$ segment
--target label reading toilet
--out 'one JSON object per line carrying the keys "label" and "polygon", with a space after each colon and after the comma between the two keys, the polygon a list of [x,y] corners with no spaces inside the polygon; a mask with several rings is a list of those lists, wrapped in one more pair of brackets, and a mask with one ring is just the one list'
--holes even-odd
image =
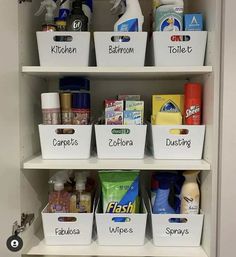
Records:
{"label": "label reading toilet", "polygon": [[190,46],[184,46],[178,45],[180,46],[168,46],[168,50],[169,54],[191,54],[193,52],[193,48]]}

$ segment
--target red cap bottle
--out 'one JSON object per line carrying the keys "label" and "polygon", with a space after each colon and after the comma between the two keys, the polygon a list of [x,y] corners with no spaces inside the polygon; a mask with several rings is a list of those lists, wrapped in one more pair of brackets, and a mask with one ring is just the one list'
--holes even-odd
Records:
{"label": "red cap bottle", "polygon": [[185,115],[184,119],[185,121],[185,125],[201,125],[202,102],[202,85],[199,83],[189,83],[185,84],[185,92],[184,111]]}

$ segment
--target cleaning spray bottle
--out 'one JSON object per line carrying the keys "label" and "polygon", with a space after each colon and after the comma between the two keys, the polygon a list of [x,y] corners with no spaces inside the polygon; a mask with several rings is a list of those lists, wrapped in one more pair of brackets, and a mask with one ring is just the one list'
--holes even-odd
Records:
{"label": "cleaning spray bottle", "polygon": [[74,0],[73,4],[72,5],[72,9],[71,13],[66,22],[66,27],[68,31],[88,31],[88,18],[85,14],[82,8],[82,0]]}
{"label": "cleaning spray bottle", "polygon": [[75,177],[76,181],[76,190],[72,195],[70,199],[70,212],[73,213],[90,213],[91,211],[91,194],[90,192],[86,192],[86,184],[87,180],[86,175],[85,173],[80,172],[78,173],[77,173]]}
{"label": "cleaning spray bottle", "polygon": [[154,15],[154,23],[155,23],[154,27],[154,31],[182,31],[183,29],[183,17],[184,1],[182,0],[154,0],[154,12],[153,17]]}
{"label": "cleaning spray bottle", "polygon": [[44,24],[42,26],[42,31],[56,31],[56,25],[54,23],[54,13],[57,8],[57,6],[55,2],[57,0],[45,0],[43,1],[42,1],[39,9],[35,14],[35,16],[40,16],[46,9],[45,19]]}
{"label": "cleaning spray bottle", "polygon": [[58,171],[49,181],[49,183],[54,185],[53,188],[53,193],[52,191],[49,195],[49,200],[48,211],[51,213],[67,213],[69,212],[70,200],[70,192],[69,194],[66,190],[65,192],[65,188],[64,184],[68,181],[69,181],[69,176],[67,172],[65,171]]}
{"label": "cleaning spray bottle", "polygon": [[168,173],[160,173],[156,174],[156,180],[160,181],[159,182],[159,186],[156,192],[156,196],[155,201],[153,207],[153,213],[156,214],[175,214],[175,209],[170,206],[169,201],[171,188],[173,184],[176,174]]}
{"label": "cleaning spray bottle", "polygon": [[186,171],[182,173],[185,178],[185,181],[182,188],[181,193],[181,214],[199,214],[199,213],[200,192],[197,180],[199,172],[200,171]]}
{"label": "cleaning spray bottle", "polygon": [[92,21],[93,4],[93,0],[83,0],[82,5],[82,9],[85,15],[87,16],[88,20],[88,27],[89,29],[87,30],[90,30]]}
{"label": "cleaning spray bottle", "polygon": [[[138,32],[142,31],[143,21],[144,23],[144,17],[142,13],[140,5],[138,0],[127,0],[125,1],[126,5],[126,10],[124,14],[121,17],[115,24],[114,27],[114,31],[131,32]],[[120,3],[122,2],[118,0]]]}

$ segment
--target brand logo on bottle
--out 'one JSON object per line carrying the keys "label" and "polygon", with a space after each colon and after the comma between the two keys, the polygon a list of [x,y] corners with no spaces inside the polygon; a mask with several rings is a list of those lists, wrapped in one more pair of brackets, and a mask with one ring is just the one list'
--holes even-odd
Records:
{"label": "brand logo on bottle", "polygon": [[200,113],[200,107],[198,106],[191,106],[190,108],[186,110],[186,118],[190,118],[189,117],[194,115]]}
{"label": "brand logo on bottle", "polygon": [[130,129],[112,129],[111,133],[112,131],[112,134],[130,134]]}
{"label": "brand logo on bottle", "polygon": [[81,20],[75,20],[72,25],[74,30],[81,31],[82,25],[82,24]]}

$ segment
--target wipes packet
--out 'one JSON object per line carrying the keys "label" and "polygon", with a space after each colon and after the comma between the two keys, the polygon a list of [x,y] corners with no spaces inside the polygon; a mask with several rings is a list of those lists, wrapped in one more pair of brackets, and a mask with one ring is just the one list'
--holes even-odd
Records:
{"label": "wipes packet", "polygon": [[106,213],[138,213],[140,204],[139,193],[139,171],[135,171],[131,172],[127,171],[114,171],[110,172],[106,171],[100,171],[99,174],[102,186],[102,190],[103,212]]}

